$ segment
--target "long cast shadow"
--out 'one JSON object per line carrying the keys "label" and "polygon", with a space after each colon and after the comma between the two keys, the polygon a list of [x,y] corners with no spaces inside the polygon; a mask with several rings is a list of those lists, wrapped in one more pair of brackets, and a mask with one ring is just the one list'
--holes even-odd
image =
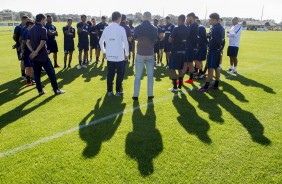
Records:
{"label": "long cast shadow", "polygon": [[[79,126],[86,126],[79,129],[79,134],[81,138],[86,144],[86,146],[82,154],[86,158],[92,158],[98,155],[101,149],[102,143],[111,139],[114,135],[122,120],[123,114],[119,112],[123,112],[127,104],[123,103],[122,104],[123,98],[111,97],[105,96],[102,104],[100,104],[102,100],[101,98],[97,100],[94,110],[90,111],[86,117],[80,122]],[[103,120],[104,117],[108,117],[106,120],[100,123],[99,121]],[[92,115],[93,116],[89,124],[88,120]],[[108,112],[113,112],[114,110],[115,114],[111,114]]]}
{"label": "long cast shadow", "polygon": [[138,164],[138,169],[142,177],[146,177],[154,173],[154,168],[153,159],[157,157],[163,150],[163,144],[161,135],[159,131],[156,127],[156,116],[153,103],[149,101],[147,108],[146,113],[143,115],[139,106],[139,102],[134,102],[133,106],[136,110],[133,112],[132,119],[133,127],[133,131],[129,133],[126,138],[126,145],[125,150],[126,154],[130,156],[131,158],[136,160]]}
{"label": "long cast shadow", "polygon": [[181,93],[181,97],[177,95],[175,95],[173,99],[173,103],[177,110],[180,116],[177,118],[179,122],[187,132],[193,135],[197,136],[197,138],[201,141],[206,144],[210,144],[213,142],[212,141],[208,134],[210,127],[209,123],[198,115],[194,106],[190,103],[189,102],[186,95]]}

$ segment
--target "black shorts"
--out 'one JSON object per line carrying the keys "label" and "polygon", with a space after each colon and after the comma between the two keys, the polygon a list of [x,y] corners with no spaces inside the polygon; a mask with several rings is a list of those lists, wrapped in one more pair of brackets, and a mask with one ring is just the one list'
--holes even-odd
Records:
{"label": "black shorts", "polygon": [[186,61],[184,62],[192,62],[198,59],[197,58],[198,49],[196,48],[192,49],[187,49],[186,54]]}
{"label": "black shorts", "polygon": [[47,42],[47,47],[48,53],[57,53],[58,51],[58,46],[56,40],[49,39]]}
{"label": "black shorts", "polygon": [[216,69],[218,68],[220,64],[221,52],[220,50],[210,50],[208,51],[207,62],[207,67],[212,69]]}
{"label": "black shorts", "polygon": [[201,48],[199,48],[198,52],[197,50],[196,59],[198,61],[205,61],[207,57],[207,48],[205,47]]}
{"label": "black shorts", "polygon": [[160,42],[158,40],[154,45],[154,53],[159,53],[160,47]]}
{"label": "black shorts", "polygon": [[32,63],[31,59],[30,59],[28,54],[26,54],[23,56],[24,66],[27,67],[32,67]]}
{"label": "black shorts", "polygon": [[73,52],[75,49],[73,40],[72,42],[65,42],[64,45],[64,53],[67,54]]}
{"label": "black shorts", "polygon": [[181,51],[177,52],[172,52],[170,56],[169,65],[169,69],[180,70],[184,69],[183,68],[186,57],[185,58],[186,52],[184,51]]}
{"label": "black shorts", "polygon": [[89,42],[88,41],[86,42],[80,42],[78,43],[78,47],[79,51],[84,51],[82,50],[87,51],[89,51]]}
{"label": "black shorts", "polygon": [[159,43],[160,47],[160,50],[164,49],[164,42],[163,41],[159,41],[160,45]]}
{"label": "black shorts", "polygon": [[132,40],[132,42],[129,42],[129,51],[131,52],[135,52],[135,40]]}
{"label": "black shorts", "polygon": [[238,55],[239,48],[238,47],[230,46],[228,47],[227,56],[232,57],[237,57]]}
{"label": "black shorts", "polygon": [[90,47],[91,49],[95,49],[100,48],[99,43],[99,39],[98,38],[96,39],[91,39],[90,42]]}
{"label": "black shorts", "polygon": [[171,44],[167,41],[169,40],[164,40],[164,52],[171,52]]}

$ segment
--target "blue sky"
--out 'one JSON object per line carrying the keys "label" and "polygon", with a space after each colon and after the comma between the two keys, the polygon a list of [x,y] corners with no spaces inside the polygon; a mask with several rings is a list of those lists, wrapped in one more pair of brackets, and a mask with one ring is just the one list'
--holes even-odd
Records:
{"label": "blue sky", "polygon": [[282,0],[234,0],[230,1],[216,0],[176,0],[172,1],[162,0],[110,0],[99,0],[101,1],[93,0],[70,0],[66,1],[52,0],[46,1],[30,0],[26,1],[18,0],[12,0],[8,1],[6,0],[1,2],[0,9],[11,9],[15,11],[25,10],[30,11],[34,14],[39,13],[53,12],[61,14],[66,13],[72,13],[93,15],[100,16],[100,10],[102,14],[109,15],[114,11],[119,11],[122,13],[130,13],[150,11],[154,14],[163,15],[163,8],[166,16],[168,14],[173,14],[177,15],[182,14],[186,14],[193,11],[201,18],[205,18],[206,7],[207,7],[208,13],[217,12],[224,17],[228,16],[229,17],[237,16],[242,17],[252,17],[260,20],[263,4],[265,7],[263,19],[273,19],[277,22],[282,22]]}

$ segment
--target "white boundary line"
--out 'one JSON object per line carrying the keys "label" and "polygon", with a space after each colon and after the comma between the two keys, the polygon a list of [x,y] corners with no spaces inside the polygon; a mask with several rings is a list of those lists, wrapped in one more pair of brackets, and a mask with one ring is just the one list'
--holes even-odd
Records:
{"label": "white boundary line", "polygon": [[[26,144],[22,146],[13,149],[0,153],[0,158],[17,153],[18,152],[32,148],[41,144],[46,143],[55,139],[59,138],[63,136],[82,129],[88,127],[89,127],[113,118],[119,115],[126,114],[133,112],[136,110],[141,109],[150,105],[156,104],[173,98],[179,94],[174,94],[176,95],[170,95],[166,97],[147,103],[143,104],[139,106],[116,113],[110,115],[91,122],[87,125],[83,125],[67,130],[39,140],[32,143]],[[272,61],[274,62],[265,63],[249,69],[245,70],[240,73],[245,73],[249,71],[254,70],[263,66],[266,65],[276,62],[277,61]],[[234,76],[236,76],[231,74],[220,80],[224,82],[224,79],[229,78]],[[192,91],[198,88],[196,87],[195,87],[190,90]]]}

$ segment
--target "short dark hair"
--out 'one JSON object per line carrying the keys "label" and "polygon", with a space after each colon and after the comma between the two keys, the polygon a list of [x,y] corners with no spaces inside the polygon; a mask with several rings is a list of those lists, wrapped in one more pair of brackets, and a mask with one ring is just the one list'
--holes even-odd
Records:
{"label": "short dark hair", "polygon": [[187,17],[193,17],[195,20],[196,16],[194,12],[192,12],[188,14]]}
{"label": "short dark hair", "polygon": [[86,18],[86,15],[82,14],[84,15],[81,15],[81,18]]}
{"label": "short dark hair", "polygon": [[186,17],[184,16],[186,15],[181,14],[178,18],[178,20],[182,20],[181,21],[185,22]]}
{"label": "short dark hair", "polygon": [[20,18],[23,19],[25,19],[30,18],[26,15],[24,15]]}
{"label": "short dark hair", "polygon": [[87,24],[90,26],[92,26],[92,22],[91,21],[87,21]]}
{"label": "short dark hair", "polygon": [[200,18],[197,16],[195,16],[195,19],[198,20]]}
{"label": "short dark hair", "polygon": [[112,15],[112,21],[117,21],[120,17],[121,19],[122,14],[121,16],[121,13],[116,11],[117,12],[113,12]]}
{"label": "short dark hair", "polygon": [[27,21],[26,26],[27,27],[31,26],[29,25],[34,25],[34,22],[32,21]]}
{"label": "short dark hair", "polygon": [[106,16],[102,16],[101,19],[106,19]]}
{"label": "short dark hair", "polygon": [[209,18],[214,19],[218,20],[217,21],[221,18],[220,17],[218,13],[213,13],[211,14],[210,14]]}
{"label": "short dark hair", "polygon": [[53,17],[52,16],[48,14],[46,17],[49,18]]}
{"label": "short dark hair", "polygon": [[155,17],[154,22],[158,22],[160,21],[156,18]]}
{"label": "short dark hair", "polygon": [[168,16],[165,18],[170,20],[171,18]]}
{"label": "short dark hair", "polygon": [[44,19],[46,19],[46,16],[43,14],[40,14],[36,15],[36,22],[40,22]]}
{"label": "short dark hair", "polygon": [[72,18],[68,18],[69,19],[66,21],[71,21],[69,20],[73,21],[73,19]]}
{"label": "short dark hair", "polygon": [[124,21],[127,19],[126,15],[124,14],[122,14],[122,16],[121,20]]}

